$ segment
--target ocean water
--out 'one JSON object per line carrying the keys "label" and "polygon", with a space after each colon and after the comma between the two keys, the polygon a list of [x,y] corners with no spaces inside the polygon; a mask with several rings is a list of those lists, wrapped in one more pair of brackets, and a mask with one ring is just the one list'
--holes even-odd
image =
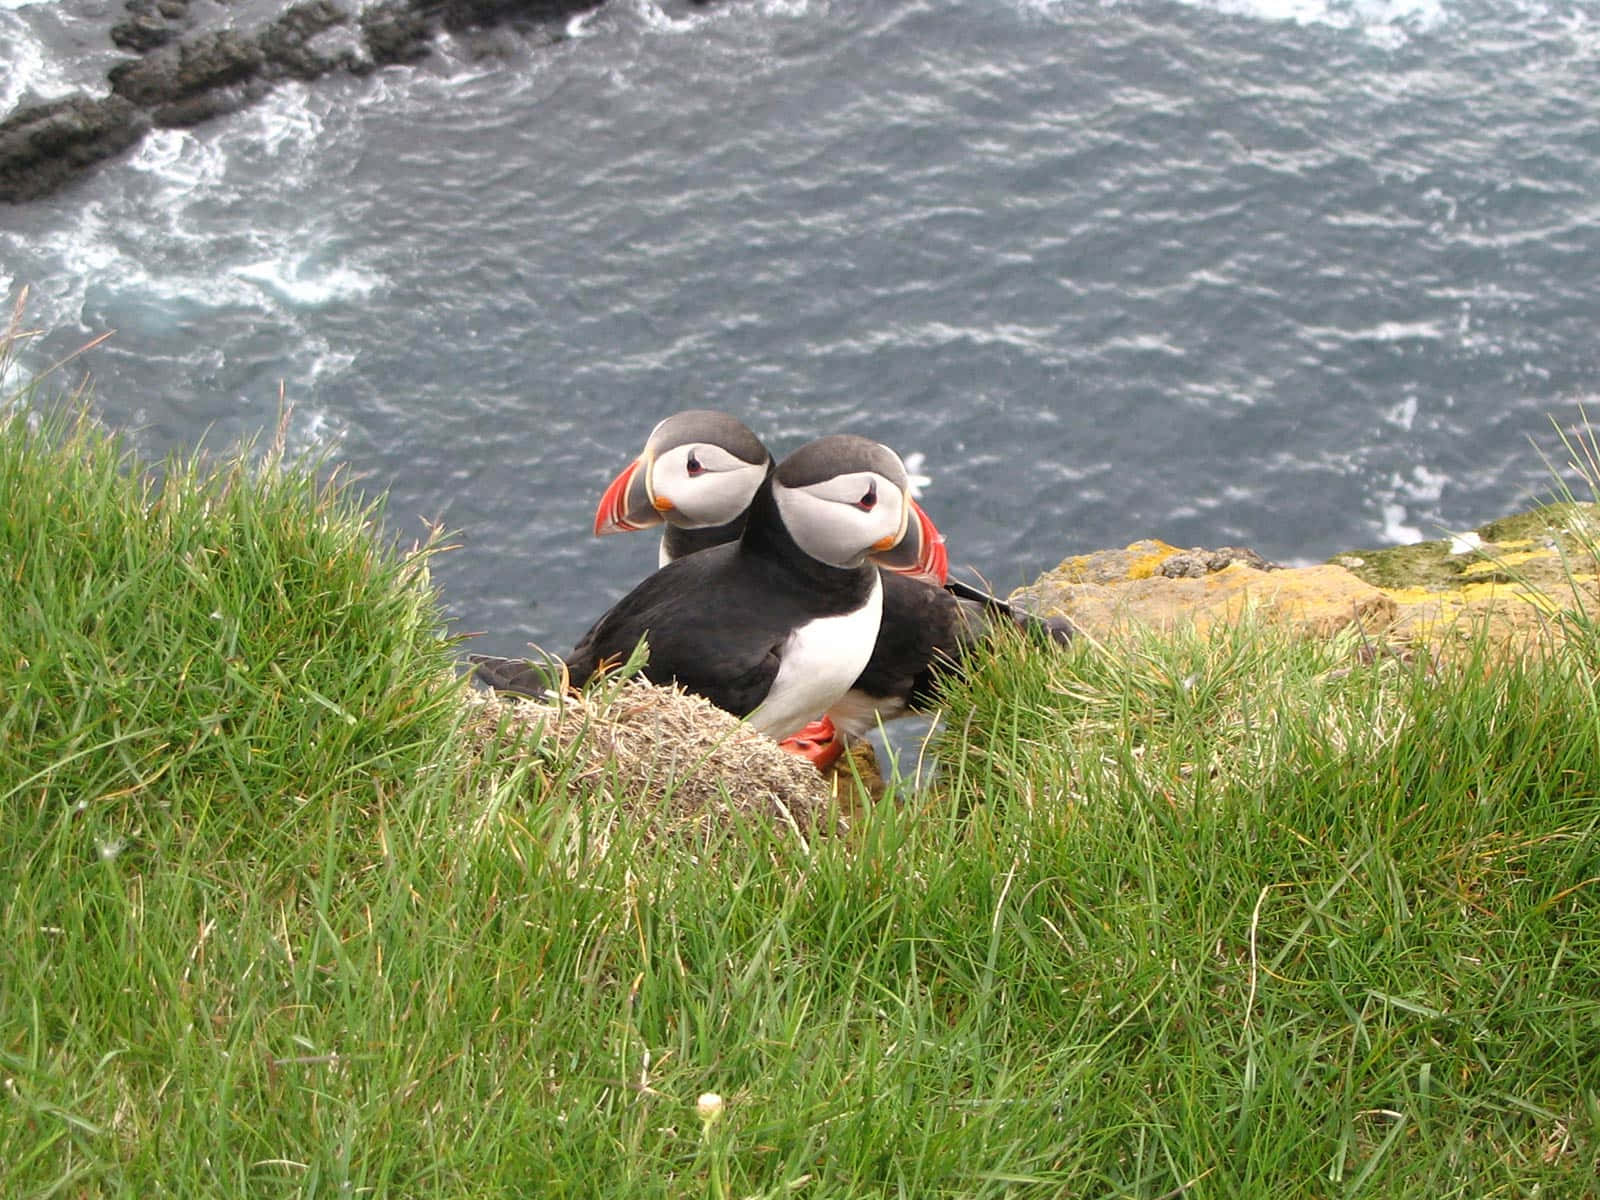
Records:
{"label": "ocean water", "polygon": [[[59,196],[0,210],[0,296],[29,287],[30,367],[43,367],[108,329],[112,338],[61,372],[93,375],[97,409],[151,454],[261,434],[288,400],[293,445],[327,451],[388,500],[388,528],[407,540],[438,519],[460,543],[435,569],[454,617],[484,651],[510,653],[531,642],[560,651],[655,562],[651,538],[591,538],[597,494],[664,414],[693,405],[732,410],[784,451],[821,432],[863,432],[915,457],[955,560],[1007,591],[1068,555],[1154,536],[1182,545],[1244,544],[1285,563],[1471,527],[1547,495],[1556,436],[1600,391],[1600,0],[1025,0],[867,5],[816,0],[733,0],[707,8],[615,0],[550,38],[503,29],[449,43],[422,66],[280,87],[261,105],[188,131],[160,131]],[[110,61],[108,0],[0,1],[0,99],[5,106],[99,84]]]}

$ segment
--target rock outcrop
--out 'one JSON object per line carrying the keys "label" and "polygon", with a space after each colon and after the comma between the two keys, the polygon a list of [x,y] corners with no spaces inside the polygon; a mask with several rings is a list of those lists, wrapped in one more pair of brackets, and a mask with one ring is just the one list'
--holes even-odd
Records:
{"label": "rock outcrop", "polygon": [[1341,566],[1326,565],[1304,568],[1279,568],[1250,551],[1181,549],[1153,539],[1125,547],[1069,559],[1032,585],[1013,594],[1012,601],[1035,613],[1067,617],[1075,626],[1096,636],[1108,636],[1137,627],[1168,629],[1184,624],[1203,631],[1218,623],[1236,620],[1247,611],[1305,634],[1328,635],[1355,623],[1363,628],[1384,628],[1395,619],[1395,601]]}
{"label": "rock outcrop", "polygon": [[108,74],[109,97],[73,96],[48,104],[22,107],[0,120],[0,202],[33,200],[59,189],[96,163],[125,151],[153,127],[187,127],[254,102],[283,79],[313,80],[339,69],[360,75],[385,66],[414,62],[427,54],[439,26],[456,31],[507,21],[527,21],[545,26],[599,7],[606,0],[381,0],[358,11],[333,0],[302,0],[285,8],[276,18],[252,29],[237,28],[235,11],[214,0],[127,0],[125,17],[110,28],[109,37],[119,47],[140,55],[114,66]]}
{"label": "rock outcrop", "polygon": [[1564,627],[1560,614],[1595,612],[1600,601],[1596,578],[1600,541],[1600,507],[1583,504],[1559,504],[1489,524],[1472,533],[1414,545],[1343,554],[1325,564],[1283,569],[1239,548],[1183,550],[1154,540],[1071,558],[1012,596],[1013,603],[1041,615],[1065,617],[1093,637],[1114,637],[1138,628],[1166,629],[1185,624],[1201,631],[1249,613],[1299,634],[1324,637],[1352,628],[1387,645],[1425,645],[1436,650],[1486,633],[1494,642],[1521,647],[1559,642]]}
{"label": "rock outcrop", "polygon": [[98,161],[121,152],[140,140],[152,125],[149,114],[122,96],[114,94],[103,98],[77,96],[17,110],[0,123],[0,199],[15,201],[34,199],[54,191]]}

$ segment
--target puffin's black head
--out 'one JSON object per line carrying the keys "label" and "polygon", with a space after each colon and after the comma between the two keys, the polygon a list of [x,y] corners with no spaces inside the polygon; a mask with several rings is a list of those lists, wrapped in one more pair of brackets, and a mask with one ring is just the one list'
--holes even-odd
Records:
{"label": "puffin's black head", "polygon": [[947,560],[942,536],[910,496],[908,475],[898,455],[884,445],[853,435],[831,435],[804,445],[778,464],[771,484],[778,515],[796,545],[808,556],[835,567],[856,567],[870,556],[883,566],[940,585],[946,580]]}
{"label": "puffin's black head", "polygon": [[682,411],[660,422],[649,435],[642,453],[607,487],[596,514],[594,532],[598,535],[642,529],[665,522],[688,530],[727,525],[746,510],[770,467],[771,458],[761,440],[738,419],[720,411],[695,409]]}

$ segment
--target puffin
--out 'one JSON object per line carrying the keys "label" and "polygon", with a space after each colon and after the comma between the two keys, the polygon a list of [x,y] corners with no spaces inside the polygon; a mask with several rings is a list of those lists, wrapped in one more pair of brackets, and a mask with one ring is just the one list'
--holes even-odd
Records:
{"label": "puffin", "polygon": [[[780,741],[801,731],[814,717],[836,706],[866,668],[878,639],[886,580],[904,577],[942,585],[948,570],[942,535],[911,497],[908,474],[898,455],[879,442],[844,434],[817,438],[773,466],[763,447],[759,478],[743,512],[717,522],[701,512],[695,522],[705,528],[743,521],[735,539],[677,557],[638,584],[593,625],[564,660],[570,684],[579,688],[602,669],[625,660],[643,638],[650,653],[640,673],[654,683],[677,683]],[[545,691],[540,671],[527,661],[470,655],[477,677],[497,690],[540,696]],[[686,478],[723,474],[749,480],[734,463],[753,463],[724,447],[679,456]],[[636,511],[639,522],[666,511],[654,500]],[[727,469],[711,472],[706,461]]]}
{"label": "puffin", "polygon": [[[877,639],[868,663],[846,694],[819,720],[808,725],[785,746],[823,766],[843,752],[836,728],[858,736],[882,722],[935,707],[938,678],[958,668],[968,649],[989,635],[992,622],[1005,622],[1053,643],[1064,644],[1073,636],[1071,623],[1059,618],[1039,619],[980,589],[946,578],[942,586],[904,574],[886,574],[883,579],[883,612]],[[606,488],[595,514],[594,533],[602,535],[664,526],[659,558],[663,564],[739,536],[748,507],[772,458],[759,438],[737,418],[716,410],[694,409],[669,416],[652,430],[641,453]]]}
{"label": "puffin", "polygon": [[738,539],[744,527],[747,510],[773,463],[766,446],[743,422],[725,412],[693,408],[671,415],[654,426],[640,454],[607,486],[597,508],[593,530],[596,536],[663,526],[658,563],[659,567],[691,553]]}

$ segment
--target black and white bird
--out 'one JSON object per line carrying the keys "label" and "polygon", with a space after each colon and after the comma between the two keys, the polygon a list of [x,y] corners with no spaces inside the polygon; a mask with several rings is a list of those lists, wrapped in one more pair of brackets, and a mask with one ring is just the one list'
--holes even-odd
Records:
{"label": "black and white bird", "polygon": [[[943,582],[947,564],[941,535],[911,497],[905,467],[893,450],[864,438],[836,434],[806,444],[774,467],[763,465],[737,539],[675,559],[640,583],[592,626],[565,661],[571,684],[581,686],[606,664],[623,661],[643,637],[650,653],[642,674],[655,683],[675,682],[781,740],[839,702],[866,667],[878,638],[885,588],[878,565],[936,584]],[[532,691],[539,678],[524,661],[472,656],[479,679],[503,691]],[[668,496],[647,486],[624,517],[663,513]],[[703,475],[706,459],[722,462],[708,447],[704,458],[688,453],[677,458],[686,477]]]}
{"label": "black and white bird", "polygon": [[739,419],[714,409],[684,410],[659,422],[649,435],[642,451],[607,487],[597,509],[594,525],[595,536],[663,526],[658,566],[691,553],[738,539],[744,527],[747,510],[772,466],[772,458],[762,441]]}
{"label": "black and white bird", "polygon": [[[596,535],[664,526],[659,558],[666,564],[705,545],[739,536],[747,508],[771,459],[760,439],[736,417],[714,410],[686,410],[664,420],[651,431],[643,450],[607,487],[596,514]],[[840,746],[829,747],[834,725],[856,736],[885,721],[934,707],[937,678],[958,669],[970,647],[989,635],[993,622],[1004,622],[1053,642],[1064,643],[1071,637],[1071,624],[1061,619],[1039,619],[980,589],[950,579],[941,587],[904,575],[884,576],[883,614],[872,656],[850,689],[827,713],[828,720],[803,732],[815,749],[800,748],[820,764],[838,753]]]}

